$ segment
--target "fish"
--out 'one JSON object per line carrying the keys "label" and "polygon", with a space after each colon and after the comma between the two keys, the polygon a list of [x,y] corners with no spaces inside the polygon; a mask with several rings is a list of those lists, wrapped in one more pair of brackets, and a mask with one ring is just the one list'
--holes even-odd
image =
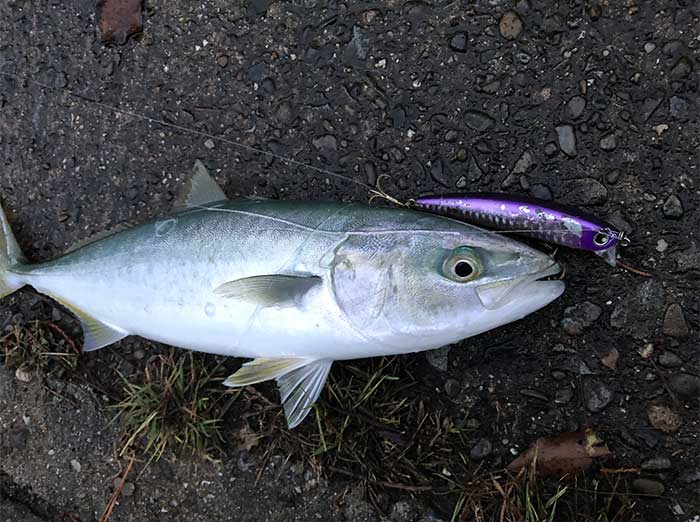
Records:
{"label": "fish", "polygon": [[133,335],[182,348],[214,354],[252,359],[225,380],[227,386],[238,387],[276,379],[289,428],[301,423],[320,394],[334,361],[430,350],[459,341],[519,319],[543,307],[561,295],[566,285],[560,280],[546,280],[562,270],[547,254],[513,240],[449,218],[411,210],[352,203],[269,200],[229,200],[204,168],[197,168],[171,214],[85,243],[52,260],[29,265],[13,235],[4,211],[0,211],[0,298],[28,285],[63,305],[79,319],[84,335],[84,351],[96,350]]}
{"label": "fish", "polygon": [[629,239],[623,231],[617,229],[611,224],[599,218],[574,207],[530,197],[501,193],[463,193],[421,196],[410,201],[410,206],[416,209],[455,217],[479,225],[502,231],[517,233],[558,245],[594,252],[612,266],[616,266],[618,257],[618,246],[629,244]]}

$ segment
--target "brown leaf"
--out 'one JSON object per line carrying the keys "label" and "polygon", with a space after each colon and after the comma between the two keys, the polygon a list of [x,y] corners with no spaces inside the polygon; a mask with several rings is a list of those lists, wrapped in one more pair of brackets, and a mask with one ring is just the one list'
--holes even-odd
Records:
{"label": "brown leaf", "polygon": [[238,446],[239,449],[244,449],[250,451],[253,447],[257,446],[261,437],[258,435],[246,424],[235,433],[235,437],[240,443]]}
{"label": "brown leaf", "polygon": [[534,460],[538,476],[552,476],[561,477],[565,475],[574,475],[587,469],[592,464],[593,459],[607,456],[611,454],[607,447],[591,428],[584,431],[563,433],[552,437],[543,437],[538,439],[523,453],[518,456],[507,468],[510,472],[517,472],[526,467],[530,466]]}
{"label": "brown leaf", "polygon": [[96,17],[101,35],[102,41],[106,43],[114,43],[122,45],[127,41],[129,37],[142,31],[142,0],[98,0],[96,7]]}
{"label": "brown leaf", "polygon": [[650,424],[656,429],[665,433],[672,433],[680,429],[682,422],[682,418],[676,413],[668,407],[660,404],[652,404],[647,409],[647,413]]}
{"label": "brown leaf", "polygon": [[605,356],[601,357],[602,364],[612,370],[616,369],[619,357],[619,353],[617,349],[613,347]]}

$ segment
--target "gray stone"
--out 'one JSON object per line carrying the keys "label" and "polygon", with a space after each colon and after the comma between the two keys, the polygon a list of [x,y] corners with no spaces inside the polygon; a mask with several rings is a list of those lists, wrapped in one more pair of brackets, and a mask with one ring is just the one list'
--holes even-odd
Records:
{"label": "gray stone", "polygon": [[669,111],[671,116],[677,119],[684,120],[688,118],[690,105],[688,101],[684,98],[677,96],[671,96],[669,104]]}
{"label": "gray stone", "polygon": [[663,213],[665,217],[673,219],[678,219],[682,217],[684,213],[684,209],[680,200],[677,196],[672,194],[666,200],[663,205]]}
{"label": "gray stone", "polygon": [[665,367],[672,368],[678,367],[682,365],[682,360],[674,353],[670,351],[664,351],[659,357],[659,364]]}
{"label": "gray stone", "polygon": [[605,384],[598,380],[590,378],[584,384],[584,393],[586,406],[591,412],[596,413],[602,411],[611,401],[613,397],[613,393]]}
{"label": "gray stone", "polygon": [[644,461],[641,465],[641,469],[647,471],[662,471],[671,469],[672,467],[670,459],[666,457],[655,457]]}
{"label": "gray stone", "polygon": [[508,40],[513,40],[519,36],[522,31],[523,27],[522,21],[516,12],[512,11],[506,11],[502,16],[499,22],[499,29],[501,36]]}
{"label": "gray stone", "polygon": [[617,139],[615,133],[611,133],[604,136],[600,139],[599,144],[600,148],[606,151],[611,151],[617,148]]}
{"label": "gray stone", "polygon": [[449,397],[454,398],[458,396],[460,391],[460,384],[456,379],[450,378],[445,381],[444,388],[446,393]]}
{"label": "gray stone", "polygon": [[318,150],[337,150],[337,140],[335,136],[328,134],[326,134],[313,139],[312,138],[312,143],[314,147]]}
{"label": "gray stone", "polygon": [[632,481],[632,487],[636,492],[644,495],[655,496],[661,496],[665,491],[665,487],[663,483],[659,481],[655,480],[642,478],[639,478]]}
{"label": "gray stone", "polygon": [[697,400],[700,396],[700,378],[685,373],[681,373],[671,377],[668,382],[668,385],[672,392],[682,398],[686,399]]}
{"label": "gray stone", "polygon": [[577,205],[598,205],[603,204],[607,200],[608,194],[607,188],[594,178],[582,178],[567,181],[563,183],[563,192],[569,201],[576,202]]}
{"label": "gray stone", "polygon": [[682,307],[678,303],[673,303],[667,307],[664,317],[662,329],[664,334],[672,337],[681,338],[688,336],[689,330],[685,320]]}
{"label": "gray stone", "polygon": [[492,452],[493,447],[491,442],[485,438],[481,438],[470,451],[470,458],[475,461],[480,461],[484,459],[489,456]]}
{"label": "gray stone", "polygon": [[464,53],[467,49],[468,38],[466,32],[460,32],[453,35],[449,43],[449,47],[453,50],[457,52]]}
{"label": "gray stone", "polygon": [[584,330],[592,325],[602,314],[602,309],[597,305],[587,301],[571,307],[567,307],[564,311],[564,317],[561,322],[563,329],[570,335],[580,335]]}
{"label": "gray stone", "polygon": [[569,101],[566,106],[566,115],[573,119],[578,119],[582,115],[584,110],[586,106],[586,99],[581,96],[573,96]]}
{"label": "gray stone", "polygon": [[693,68],[692,62],[688,57],[682,56],[676,63],[673,67],[671,71],[671,75],[673,78],[682,79],[687,77],[692,72]]}
{"label": "gray stone", "polygon": [[433,350],[429,350],[425,352],[425,356],[428,362],[432,367],[441,371],[447,371],[448,366],[448,362],[450,347],[444,347],[437,349]]}
{"label": "gray stone", "polygon": [[616,304],[610,315],[610,323],[612,327],[620,329],[634,338],[640,340],[648,338],[655,333],[661,319],[665,294],[663,286],[657,281],[650,279],[640,285]]}
{"label": "gray stone", "polygon": [[482,111],[476,110],[467,110],[464,115],[466,125],[472,129],[481,132],[485,131],[491,127],[494,123],[494,119],[489,115]]}
{"label": "gray stone", "polygon": [[563,388],[556,390],[554,398],[554,402],[561,405],[569,403],[573,397],[573,393],[571,388]]}
{"label": "gray stone", "polygon": [[559,147],[566,155],[572,157],[576,156],[576,139],[573,127],[570,125],[562,125],[555,128],[558,138]]}

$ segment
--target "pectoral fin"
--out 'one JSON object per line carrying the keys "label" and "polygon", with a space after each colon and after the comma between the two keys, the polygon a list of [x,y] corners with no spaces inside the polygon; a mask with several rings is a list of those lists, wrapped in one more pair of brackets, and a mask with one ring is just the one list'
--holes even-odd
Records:
{"label": "pectoral fin", "polygon": [[201,161],[197,159],[194,164],[193,173],[177,199],[175,205],[175,210],[182,210],[227,199],[225,194],[216,182],[209,174],[205,166]]}
{"label": "pectoral fin", "polygon": [[215,289],[214,293],[225,298],[236,299],[249,302],[263,306],[280,306],[298,303],[308,291],[316,285],[321,283],[321,278],[316,276],[261,275],[234,280],[224,283]]}
{"label": "pectoral fin", "polygon": [[294,428],[302,422],[321,393],[333,361],[325,359],[321,360],[312,360],[301,358],[261,358],[247,363],[225,381],[225,385],[234,387],[252,384],[276,378],[280,391],[281,401],[283,405],[289,428]]}
{"label": "pectoral fin", "polygon": [[56,300],[71,311],[80,321],[84,336],[83,352],[93,351],[118,341],[130,334],[128,332],[99,320],[72,304],[52,296]]}

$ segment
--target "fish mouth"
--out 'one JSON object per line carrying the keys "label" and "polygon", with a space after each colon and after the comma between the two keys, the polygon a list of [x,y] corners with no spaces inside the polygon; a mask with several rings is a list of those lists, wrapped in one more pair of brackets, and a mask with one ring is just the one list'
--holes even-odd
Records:
{"label": "fish mouth", "polygon": [[556,261],[549,267],[541,271],[519,277],[514,279],[498,281],[481,285],[476,288],[476,293],[481,303],[486,309],[493,310],[500,308],[516,299],[520,295],[531,293],[544,293],[553,295],[550,301],[562,294],[565,285],[559,280],[563,269]]}

